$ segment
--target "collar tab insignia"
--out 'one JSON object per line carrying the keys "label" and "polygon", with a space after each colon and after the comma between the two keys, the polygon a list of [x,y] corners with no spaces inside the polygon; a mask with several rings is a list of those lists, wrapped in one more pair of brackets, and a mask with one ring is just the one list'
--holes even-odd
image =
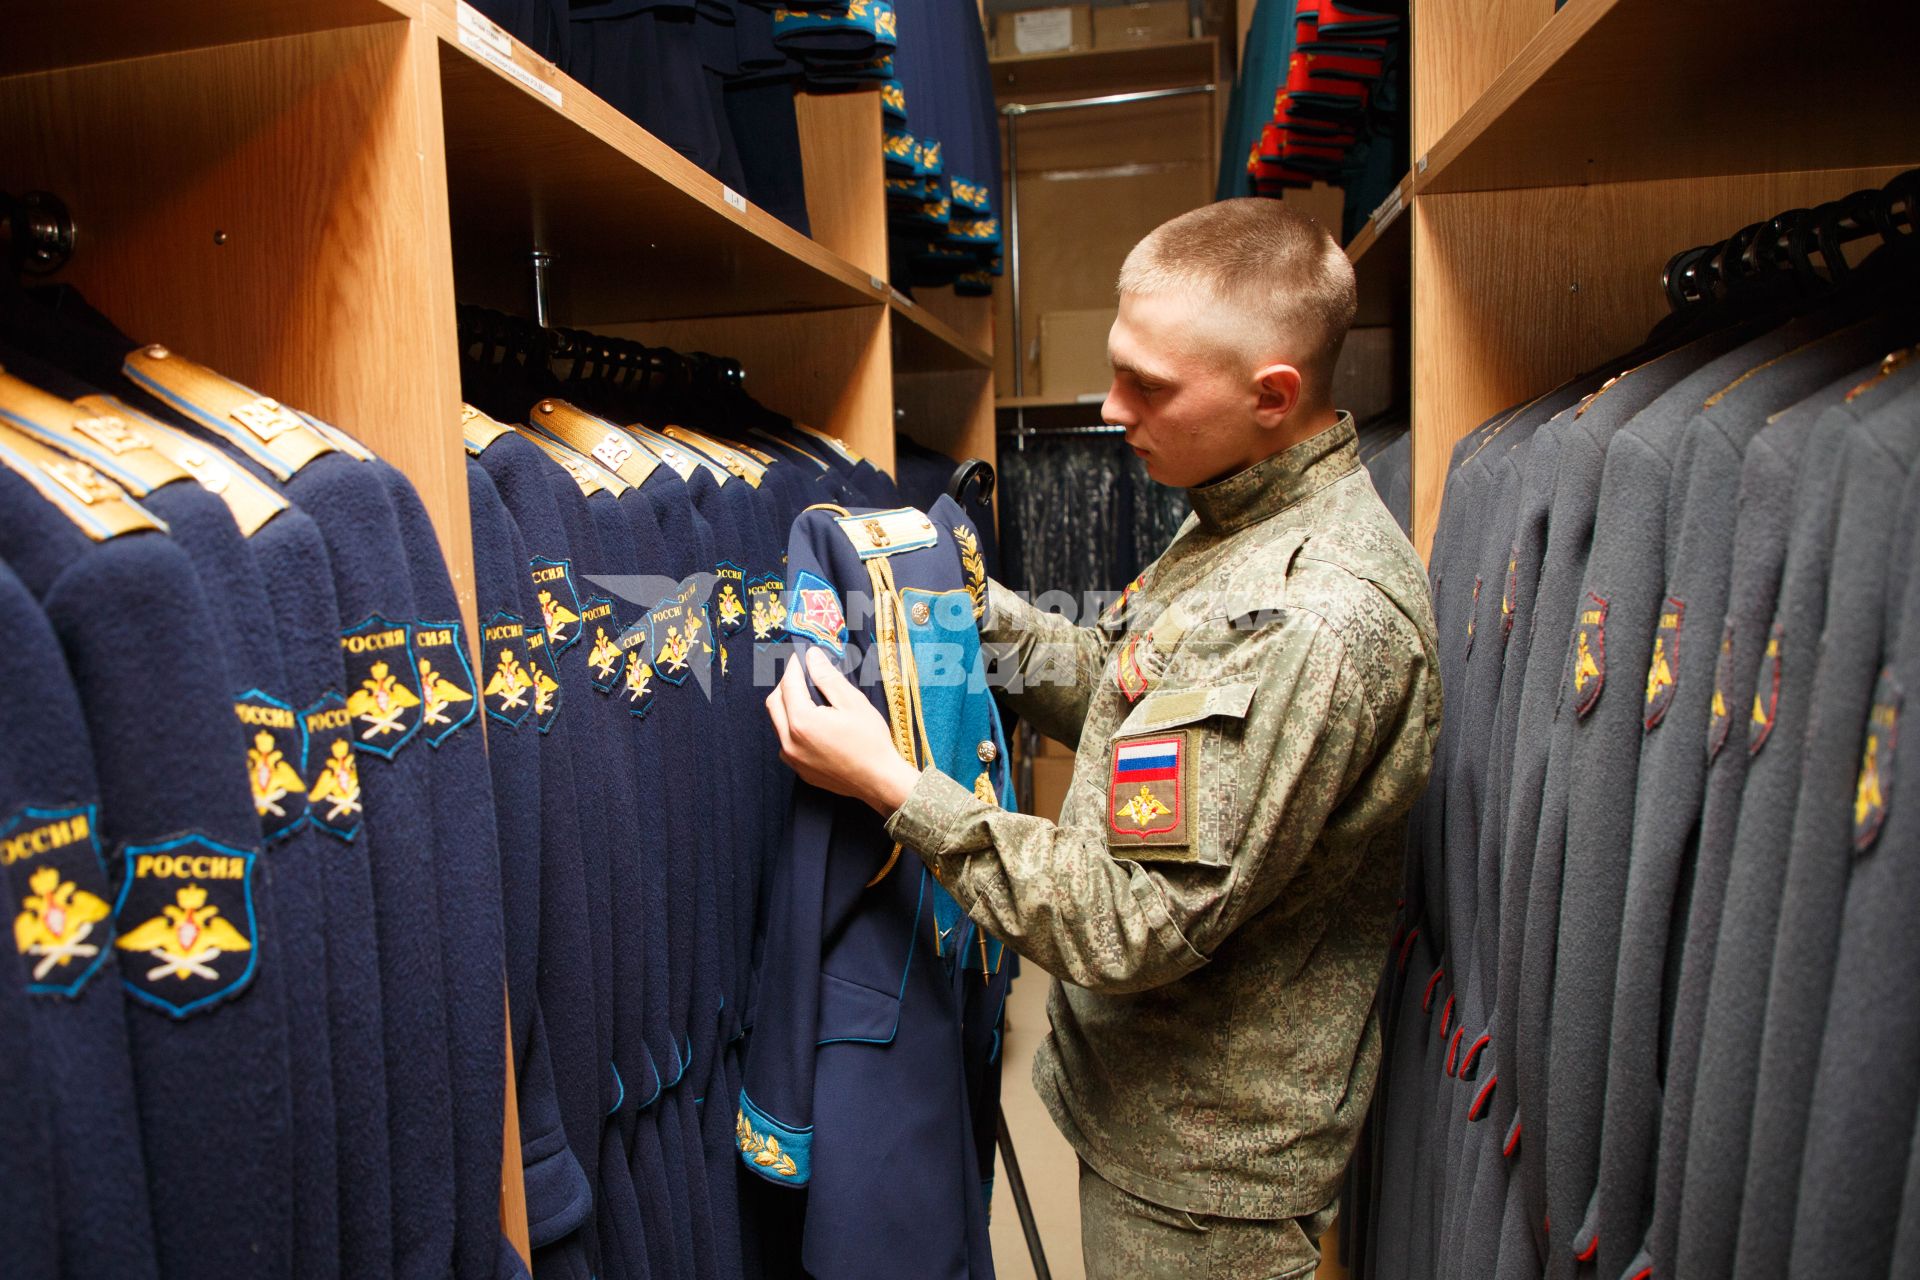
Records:
{"label": "collar tab insignia", "polygon": [[501,611],[494,614],[483,627],[482,661],[485,678],[483,696],[489,718],[516,729],[533,710],[533,676],[527,664],[527,630],[520,616]]}
{"label": "collar tab insignia", "polygon": [[793,591],[793,602],[788,608],[787,627],[790,632],[804,636],[828,648],[837,656],[843,656],[848,636],[845,617],[836,591],[826,580],[803,570],[796,578]]}
{"label": "collar tab insignia", "polygon": [[620,680],[622,660],[617,638],[621,630],[610,596],[598,595],[587,599],[582,610],[582,630],[592,635],[587,661],[591,686],[598,692],[610,696]]}
{"label": "collar tab insignia", "polygon": [[835,521],[863,560],[931,547],[938,543],[938,531],[933,521],[925,514],[910,507],[837,517]]}
{"label": "collar tab insignia", "polygon": [[462,623],[457,621],[420,621],[413,626],[413,648],[423,701],[422,726],[427,743],[436,748],[474,719],[478,711],[474,679],[464,639]]}
{"label": "collar tab insignia", "polygon": [[1576,714],[1584,719],[1597,704],[1604,686],[1606,673],[1605,624],[1609,601],[1589,591],[1582,602],[1573,633],[1571,686]]}
{"label": "collar tab insignia", "polygon": [[255,688],[236,700],[233,709],[247,735],[246,766],[251,796],[261,823],[263,837],[269,842],[292,834],[302,825],[308,814],[308,785],[298,767],[304,762],[304,743],[300,716],[292,706]]}
{"label": "collar tab insignia", "polygon": [[581,600],[575,585],[571,561],[534,557],[530,562],[530,570],[548,641],[555,652],[563,652],[580,639]]}
{"label": "collar tab insignia", "polygon": [[194,833],[158,844],[128,847],[123,855],[128,873],[115,909],[124,985],[136,999],[175,1018],[183,1018],[207,1009],[245,988],[258,968],[259,952],[253,885],[257,853],[230,847]]}
{"label": "collar tab insignia", "polygon": [[1869,713],[1854,806],[1852,840],[1855,853],[1865,854],[1873,847],[1885,823],[1893,797],[1894,763],[1903,691],[1889,669],[1883,669],[1878,676]]}
{"label": "collar tab insignia", "polygon": [[1760,662],[1749,724],[1748,749],[1750,756],[1757,755],[1769,739],[1777,717],[1782,678],[1782,650],[1784,643],[1784,626],[1776,620],[1771,629]]}
{"label": "collar tab insignia", "polygon": [[1668,596],[1662,602],[1647,679],[1643,723],[1645,731],[1651,731],[1663,721],[1676,695],[1676,678],[1679,666],[1680,650],[1686,603],[1676,597]]}
{"label": "collar tab insignia", "polygon": [[785,584],[778,574],[766,574],[750,580],[747,585],[753,634],[756,642],[768,642],[777,639],[785,628],[788,616],[785,600]]}
{"label": "collar tab insignia", "polygon": [[352,719],[353,747],[390,760],[421,730],[423,704],[412,647],[410,625],[376,614],[342,634],[341,642],[347,673],[346,707]]}
{"label": "collar tab insignia", "polygon": [[309,819],[316,828],[342,841],[353,841],[361,826],[363,808],[356,755],[353,749],[354,718],[344,697],[331,690],[302,713],[302,775],[312,781],[307,793]]}
{"label": "collar tab insignia", "polygon": [[1183,847],[1189,845],[1189,793],[1191,730],[1177,730],[1170,733],[1118,739],[1112,749],[1109,783],[1109,850],[1127,851],[1145,847]]}
{"label": "collar tab insignia", "polygon": [[716,565],[717,582],[713,597],[713,612],[716,630],[723,638],[738,634],[745,626],[749,615],[745,595],[746,587],[744,571],[738,564],[723,560]]}
{"label": "collar tab insignia", "polygon": [[1732,682],[1734,626],[1730,619],[1725,623],[1715,666],[1707,744],[1709,764],[1716,759],[1729,736],[1733,718],[1726,693]]}
{"label": "collar tab insignia", "polygon": [[97,834],[97,813],[92,804],[44,808],[27,805],[0,821],[0,865],[17,910],[14,920],[14,935],[30,994],[75,997],[112,954],[112,893]]}

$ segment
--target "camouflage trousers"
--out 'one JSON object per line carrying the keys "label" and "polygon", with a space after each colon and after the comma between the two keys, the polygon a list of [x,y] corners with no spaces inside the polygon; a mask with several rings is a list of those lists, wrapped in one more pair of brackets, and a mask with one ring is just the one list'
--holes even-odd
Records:
{"label": "camouflage trousers", "polygon": [[1083,1251],[1087,1280],[1310,1280],[1321,1261],[1317,1242],[1334,1217],[1332,1206],[1311,1218],[1268,1220],[1239,1219],[1195,1214],[1154,1204],[1112,1185],[1082,1160],[1079,1181]]}

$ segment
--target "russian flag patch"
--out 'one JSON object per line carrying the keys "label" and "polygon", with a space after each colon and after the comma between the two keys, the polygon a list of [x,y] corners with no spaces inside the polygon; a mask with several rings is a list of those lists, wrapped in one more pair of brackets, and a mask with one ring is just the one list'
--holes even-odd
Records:
{"label": "russian flag patch", "polygon": [[1115,848],[1150,846],[1183,846],[1189,843],[1187,808],[1189,739],[1186,729],[1167,733],[1124,739],[1114,744],[1110,770],[1109,818],[1109,845]]}

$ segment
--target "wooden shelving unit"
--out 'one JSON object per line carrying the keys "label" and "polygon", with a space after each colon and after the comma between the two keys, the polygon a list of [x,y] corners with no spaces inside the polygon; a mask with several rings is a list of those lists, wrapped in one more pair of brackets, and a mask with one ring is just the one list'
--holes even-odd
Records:
{"label": "wooden shelving unit", "polygon": [[1208,37],[1175,42],[997,59],[990,63],[996,97],[1006,100],[1035,101],[1071,95],[1077,96],[1211,82],[1218,78],[1218,39]]}
{"label": "wooden shelving unit", "polygon": [[1920,160],[1920,107],[1905,54],[1920,33],[1920,11],[1908,6],[1859,6],[1815,12],[1777,0],[1704,0],[1678,5],[1655,0],[1571,0],[1556,13],[1551,0],[1422,0],[1413,45],[1413,170],[1347,249],[1359,279],[1362,325],[1390,325],[1409,338],[1413,419],[1415,544],[1430,548],[1452,445],[1482,419],[1634,344],[1666,310],[1658,275],[1671,254],[1778,212],[1881,183]]}
{"label": "wooden shelving unit", "polygon": [[[889,286],[878,94],[802,95],[797,105],[813,235],[801,236],[726,188],[553,67],[502,37],[455,0],[76,0],[63,4],[0,0],[0,190],[51,190],[68,203],[80,232],[76,254],[62,276],[134,336],[155,339],[348,431],[407,473],[434,519],[471,633],[475,633],[455,299],[527,313],[535,249],[551,254],[549,299],[554,322],[739,357],[761,402],[842,438],[885,470],[893,466],[896,421],[936,448],[993,460],[993,303],[932,292],[909,304]],[[525,1249],[516,1126],[510,1114],[503,1154],[503,1227]]]}

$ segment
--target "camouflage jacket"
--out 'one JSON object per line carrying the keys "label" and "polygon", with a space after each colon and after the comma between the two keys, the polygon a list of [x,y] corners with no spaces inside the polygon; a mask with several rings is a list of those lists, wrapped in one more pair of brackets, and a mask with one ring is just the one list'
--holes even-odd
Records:
{"label": "camouflage jacket", "polygon": [[1374,1000],[1401,878],[1404,816],[1428,776],[1442,702],[1425,571],[1358,466],[1352,420],[1344,414],[1335,426],[1226,480],[1191,491],[1194,512],[1168,550],[1089,628],[1040,611],[993,583],[983,637],[1017,654],[1022,685],[1007,701],[1046,734],[1077,747],[1075,769],[1058,823],[998,809],[930,770],[887,824],[890,835],[918,852],[974,919],[1056,978],[1049,1000],[1051,1030],[1034,1063],[1034,1082],[1063,1133],[1099,1174],[1138,1197],[1192,1212],[1256,1219],[1310,1215],[1332,1202],[1371,1097],[1382,1046]]}

